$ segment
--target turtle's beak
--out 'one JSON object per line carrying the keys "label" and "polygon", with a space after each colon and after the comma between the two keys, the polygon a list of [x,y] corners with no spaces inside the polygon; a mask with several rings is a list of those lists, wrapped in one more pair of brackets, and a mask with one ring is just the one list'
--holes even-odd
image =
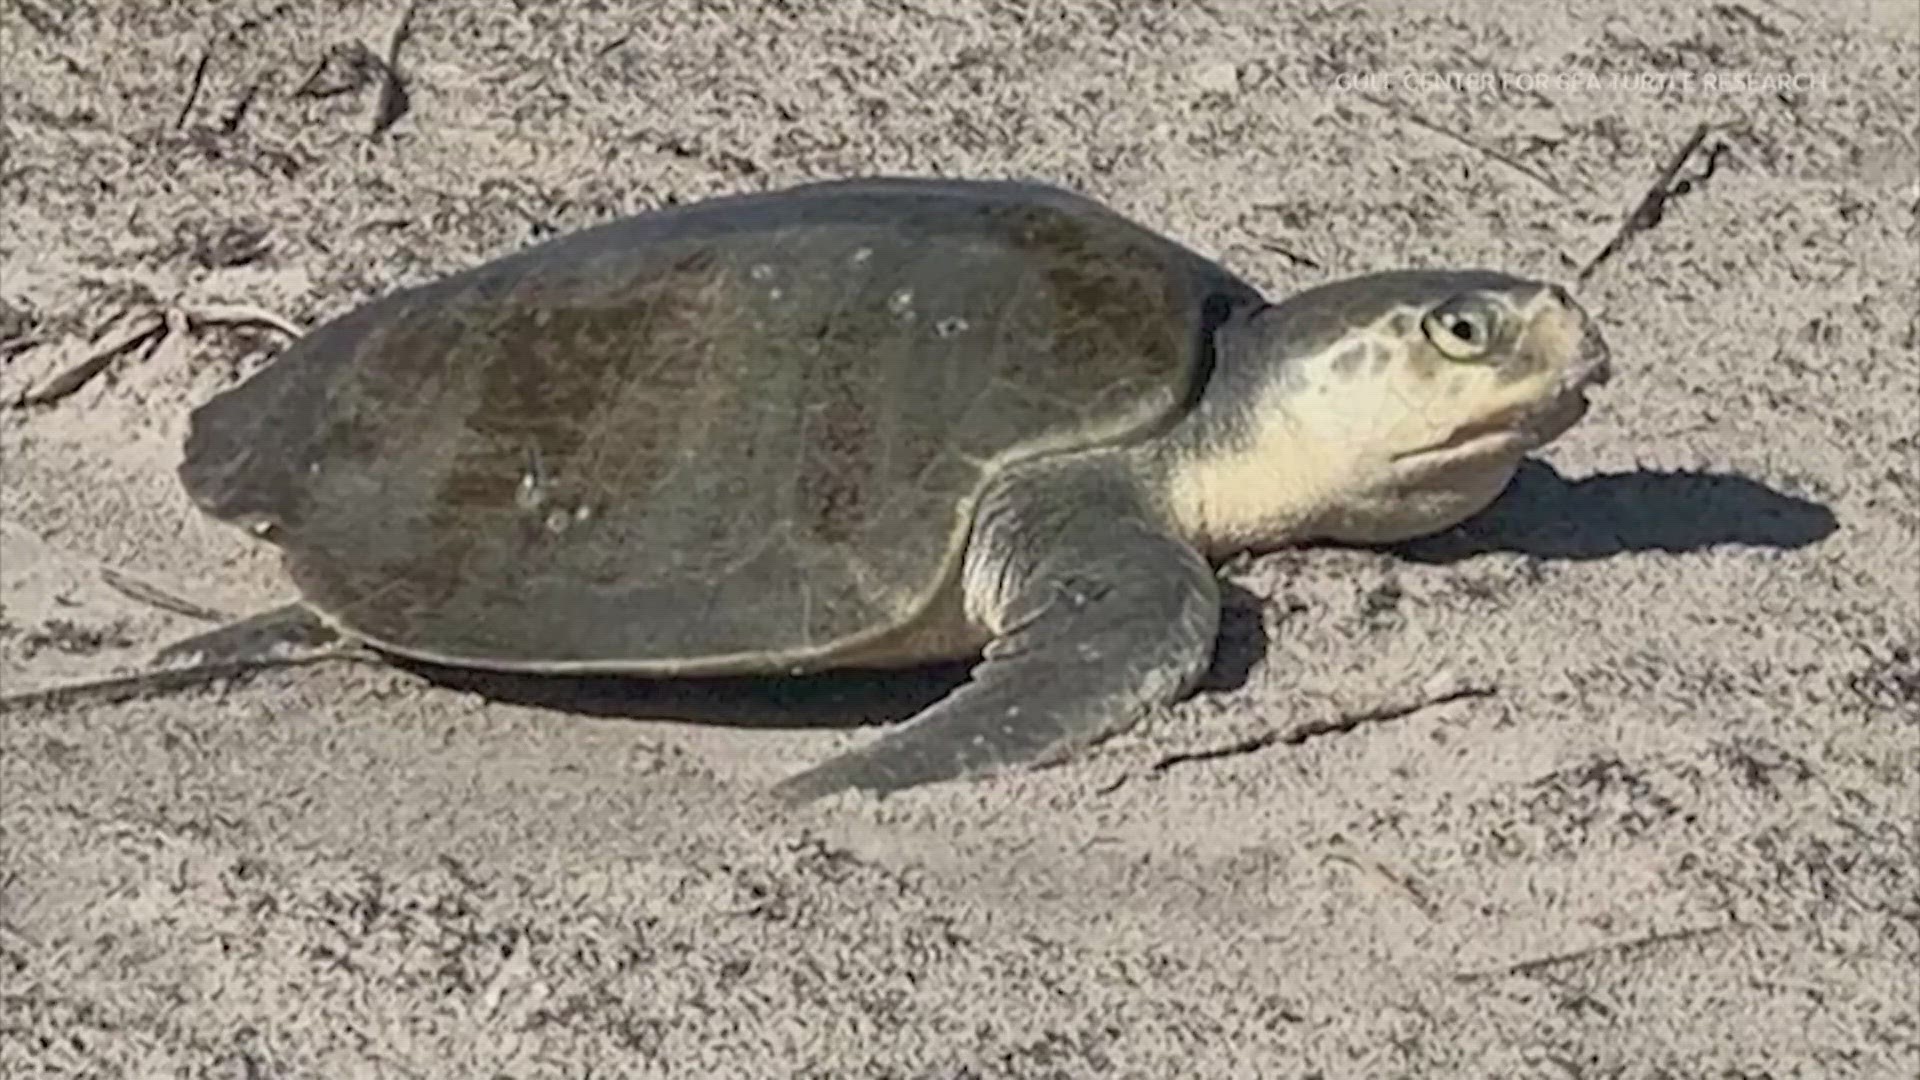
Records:
{"label": "turtle's beak", "polygon": [[1572,356],[1567,360],[1557,388],[1545,406],[1545,411],[1529,427],[1536,447],[1551,442],[1580,421],[1590,410],[1585,391],[1609,382],[1612,376],[1611,351],[1597,325],[1590,315],[1562,289],[1555,287],[1554,295],[1568,318],[1559,321],[1563,350],[1570,344]]}
{"label": "turtle's beak", "polygon": [[1578,319],[1581,337],[1578,344],[1574,362],[1568,374],[1568,384],[1570,389],[1580,389],[1588,386],[1605,385],[1612,377],[1611,352],[1595,321],[1583,307],[1573,300],[1565,289],[1554,286],[1554,297]]}

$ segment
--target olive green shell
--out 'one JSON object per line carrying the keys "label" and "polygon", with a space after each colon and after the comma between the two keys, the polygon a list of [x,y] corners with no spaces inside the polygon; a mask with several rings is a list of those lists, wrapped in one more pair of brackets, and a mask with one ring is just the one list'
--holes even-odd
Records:
{"label": "olive green shell", "polygon": [[993,470],[1025,453],[1142,436],[1178,419],[1210,369],[1212,325],[1256,294],[1212,263],[1078,195],[1017,182],[874,179],[825,183],[674,207],[588,229],[365,305],[310,332],[264,370],[195,411],[180,476],[201,509],[271,540],[308,605],[345,631],[402,654],[493,669],[686,673],[795,669],[855,661],[903,662],[950,650],[959,622],[956,576],[972,498]]}

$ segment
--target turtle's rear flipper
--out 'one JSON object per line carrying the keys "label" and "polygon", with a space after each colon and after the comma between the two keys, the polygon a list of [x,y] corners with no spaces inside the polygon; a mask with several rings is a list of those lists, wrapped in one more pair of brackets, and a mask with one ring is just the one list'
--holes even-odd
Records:
{"label": "turtle's rear flipper", "polygon": [[340,635],[300,603],[291,604],[261,612],[169,644],[155,654],[154,663],[161,666],[192,660],[209,664],[268,659],[290,653],[342,644]]}

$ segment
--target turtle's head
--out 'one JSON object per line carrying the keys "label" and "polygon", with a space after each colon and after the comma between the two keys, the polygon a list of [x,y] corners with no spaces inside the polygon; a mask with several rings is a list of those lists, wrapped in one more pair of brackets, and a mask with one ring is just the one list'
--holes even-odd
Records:
{"label": "turtle's head", "polygon": [[1351,543],[1389,543],[1443,530],[1480,511],[1504,489],[1525,453],[1558,437],[1585,415],[1587,389],[1610,377],[1608,348],[1585,312],[1558,286],[1485,271],[1405,270],[1366,275],[1310,289],[1222,328],[1215,380],[1194,419],[1206,433],[1181,452],[1172,493],[1181,518],[1215,550],[1270,546],[1315,539]]}

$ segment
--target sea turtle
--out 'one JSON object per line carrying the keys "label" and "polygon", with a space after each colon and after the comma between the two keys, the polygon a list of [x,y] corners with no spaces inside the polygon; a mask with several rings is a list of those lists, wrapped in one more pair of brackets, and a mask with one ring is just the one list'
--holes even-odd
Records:
{"label": "sea turtle", "polygon": [[853,787],[882,791],[1061,759],[1185,695],[1209,664],[1220,607],[1213,562],[1234,553],[1316,540],[1376,545],[1443,530],[1484,508],[1508,483],[1523,453],[1560,435],[1585,413],[1587,387],[1608,377],[1607,350],[1590,320],[1561,287],[1489,271],[1402,269],[1322,284],[1275,304],[1223,267],[1079,194],[1030,182],[879,177],[815,183],[676,206],[587,229],[367,304],[313,330],[262,371],[194,411],[180,477],[197,506],[278,546],[301,600],[251,625],[320,627],[402,657],[490,670],[671,676],[886,668],[978,656],[971,680],[893,730],[775,786],[794,802]]}

